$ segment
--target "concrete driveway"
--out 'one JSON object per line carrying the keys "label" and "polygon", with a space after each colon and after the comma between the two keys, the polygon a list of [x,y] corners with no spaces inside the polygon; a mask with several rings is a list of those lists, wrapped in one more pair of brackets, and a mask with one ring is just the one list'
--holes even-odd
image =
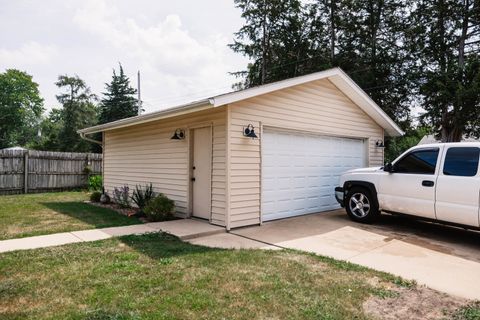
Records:
{"label": "concrete driveway", "polygon": [[301,250],[352,262],[378,270],[391,273],[427,286],[434,289],[464,298],[480,300],[480,232],[472,231],[413,220],[403,217],[384,215],[375,225],[365,225],[351,222],[343,209],[270,222],[259,226],[236,229],[227,234],[196,239],[195,243],[213,246],[224,246],[264,248],[288,248]]}
{"label": "concrete driveway", "polygon": [[233,230],[232,233],[270,243],[277,243],[305,237],[323,234],[348,226],[378,234],[386,237],[388,241],[396,239],[414,245],[473,261],[480,262],[480,232],[415,220],[405,217],[382,214],[379,221],[371,225],[359,224],[350,220],[343,209],[268,222],[259,227],[251,227]]}

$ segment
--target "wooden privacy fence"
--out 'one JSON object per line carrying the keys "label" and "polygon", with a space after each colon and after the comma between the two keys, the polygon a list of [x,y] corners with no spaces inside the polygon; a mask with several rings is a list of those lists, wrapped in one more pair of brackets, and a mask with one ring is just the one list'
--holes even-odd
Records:
{"label": "wooden privacy fence", "polygon": [[78,188],[87,186],[89,175],[101,174],[102,170],[102,155],[91,153],[76,153],[54,152],[30,150],[0,150],[0,194],[33,193]]}

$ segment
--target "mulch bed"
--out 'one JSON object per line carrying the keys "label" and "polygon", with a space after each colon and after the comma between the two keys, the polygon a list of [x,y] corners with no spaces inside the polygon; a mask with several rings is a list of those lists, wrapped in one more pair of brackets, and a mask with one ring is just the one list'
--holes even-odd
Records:
{"label": "mulch bed", "polygon": [[[114,203],[103,204],[103,203],[89,201],[85,201],[85,204],[86,203],[99,207],[110,209],[117,212],[122,215],[129,217],[136,217],[135,214],[137,213],[138,209],[134,208],[123,208],[118,205]],[[150,222],[144,217],[137,217],[140,221],[145,222],[143,223]]]}

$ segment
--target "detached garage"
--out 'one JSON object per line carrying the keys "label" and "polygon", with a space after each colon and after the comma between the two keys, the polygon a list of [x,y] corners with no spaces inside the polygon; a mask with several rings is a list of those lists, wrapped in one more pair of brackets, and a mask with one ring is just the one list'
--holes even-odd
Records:
{"label": "detached garage", "polygon": [[383,144],[384,135],[397,136],[404,133],[341,69],[336,68],[240,91],[217,96],[177,107],[80,130],[82,136],[103,132],[104,185],[107,193],[119,186],[152,183],[156,192],[162,192],[175,201],[178,215],[182,217],[195,217],[208,220],[213,224],[224,226],[228,229],[261,223],[266,221],[319,212],[338,208],[333,191],[342,172],[356,167],[383,165],[383,149],[377,145]]}

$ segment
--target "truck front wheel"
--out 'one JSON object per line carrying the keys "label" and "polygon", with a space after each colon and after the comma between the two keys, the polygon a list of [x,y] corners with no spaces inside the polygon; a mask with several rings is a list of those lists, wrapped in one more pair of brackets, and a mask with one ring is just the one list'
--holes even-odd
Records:
{"label": "truck front wheel", "polygon": [[345,206],[347,213],[351,220],[358,222],[365,223],[371,223],[375,221],[378,217],[380,213],[378,209],[378,205],[373,197],[371,193],[368,189],[359,187],[352,187],[348,192],[345,200]]}

